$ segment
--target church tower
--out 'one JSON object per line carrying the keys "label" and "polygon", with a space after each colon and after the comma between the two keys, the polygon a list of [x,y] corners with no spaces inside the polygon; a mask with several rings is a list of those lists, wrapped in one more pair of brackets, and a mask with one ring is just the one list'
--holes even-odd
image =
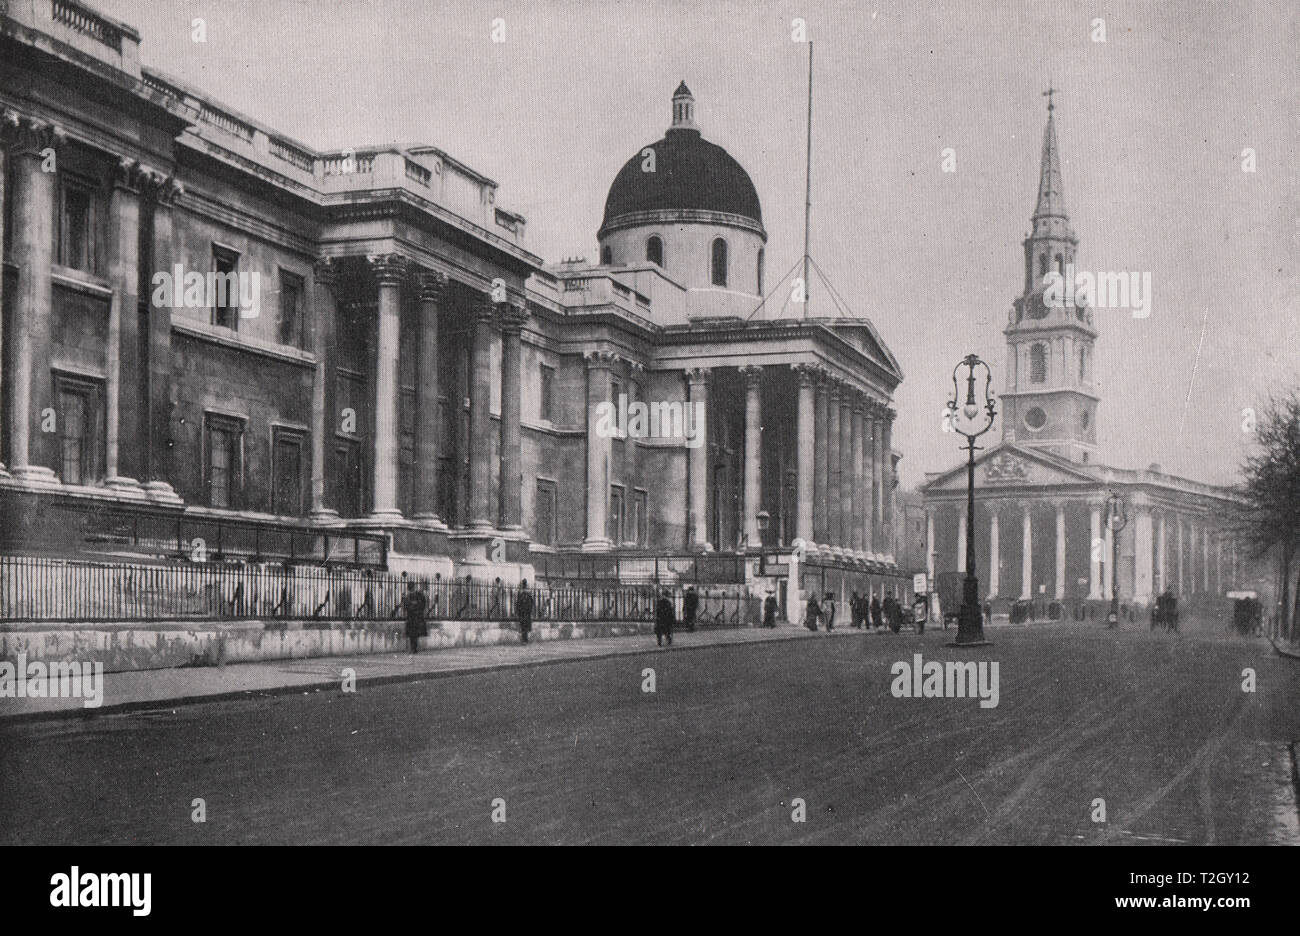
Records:
{"label": "church tower", "polygon": [[1099,400],[1095,389],[1093,351],[1097,336],[1091,307],[1071,300],[1072,291],[1057,285],[1049,290],[1053,273],[1063,278],[1073,274],[1077,242],[1064,205],[1059,151],[1054,123],[1053,89],[1048,88],[1048,117],[1043,136],[1039,187],[1030,233],[1024,240],[1024,283],[1022,295],[1015,300],[1005,332],[1007,343],[1007,381],[1003,399],[1003,440],[1027,447],[1043,449],[1075,462],[1096,462],[1096,411]]}

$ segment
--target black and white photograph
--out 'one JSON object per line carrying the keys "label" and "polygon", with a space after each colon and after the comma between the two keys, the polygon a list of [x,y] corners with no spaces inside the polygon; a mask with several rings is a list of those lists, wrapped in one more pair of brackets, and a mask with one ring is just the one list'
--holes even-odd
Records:
{"label": "black and white photograph", "polygon": [[[1272,846],[1300,846],[1300,8],[1288,0],[907,0],[492,0],[0,0],[0,845],[51,846],[23,900],[57,919],[157,919],[170,891],[176,846],[296,846],[267,863],[292,887],[339,861],[306,846],[860,846],[887,894],[893,878],[960,879],[957,861],[1052,869],[1067,860],[1105,861],[1046,895],[1063,912],[1207,914],[1229,926],[1282,897],[1264,887]],[[1017,846],[986,860],[932,846]],[[255,848],[212,860],[212,868],[267,862]],[[1185,859],[1183,846],[1226,847],[1210,862]],[[397,875],[406,853],[373,851]]]}

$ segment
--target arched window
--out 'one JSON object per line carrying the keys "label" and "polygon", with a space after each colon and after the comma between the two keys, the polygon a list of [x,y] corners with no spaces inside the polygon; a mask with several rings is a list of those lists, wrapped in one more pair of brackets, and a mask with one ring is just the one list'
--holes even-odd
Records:
{"label": "arched window", "polygon": [[1036,343],[1030,347],[1030,383],[1045,383],[1047,374],[1046,344]]}
{"label": "arched window", "polygon": [[647,239],[646,246],[646,260],[662,267],[663,265],[663,243],[661,238],[656,235],[652,235]]}
{"label": "arched window", "polygon": [[764,287],[764,268],[765,252],[763,248],[759,248],[757,256],[757,294],[762,296]]}
{"label": "arched window", "polygon": [[607,266],[613,265],[612,248],[607,245],[601,248],[601,264]]}
{"label": "arched window", "polygon": [[712,244],[712,262],[711,283],[716,286],[726,287],[728,279],[728,250],[726,241],[722,238],[716,238]]}

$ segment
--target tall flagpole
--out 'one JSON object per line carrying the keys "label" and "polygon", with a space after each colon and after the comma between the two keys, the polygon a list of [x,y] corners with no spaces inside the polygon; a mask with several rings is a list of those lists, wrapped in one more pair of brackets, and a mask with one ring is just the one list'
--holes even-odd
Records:
{"label": "tall flagpole", "polygon": [[803,317],[807,317],[807,309],[810,298],[809,265],[809,236],[811,201],[811,125],[812,103],[813,53],[813,42],[809,40],[808,104],[807,109],[807,125],[806,138],[807,142],[806,165],[806,195],[803,263],[803,280],[804,292]]}

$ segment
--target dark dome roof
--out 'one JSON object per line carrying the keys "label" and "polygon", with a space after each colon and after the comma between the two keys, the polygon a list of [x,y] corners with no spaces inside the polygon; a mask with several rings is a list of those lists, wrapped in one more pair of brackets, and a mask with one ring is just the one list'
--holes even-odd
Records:
{"label": "dark dome roof", "polygon": [[658,142],[651,145],[655,153],[655,172],[642,171],[644,147],[624,165],[611,185],[606,202],[602,230],[620,216],[636,212],[660,210],[697,210],[721,212],[747,217],[762,226],[761,209],[756,190],[748,174],[723,148],[702,139],[698,129],[673,128]]}

